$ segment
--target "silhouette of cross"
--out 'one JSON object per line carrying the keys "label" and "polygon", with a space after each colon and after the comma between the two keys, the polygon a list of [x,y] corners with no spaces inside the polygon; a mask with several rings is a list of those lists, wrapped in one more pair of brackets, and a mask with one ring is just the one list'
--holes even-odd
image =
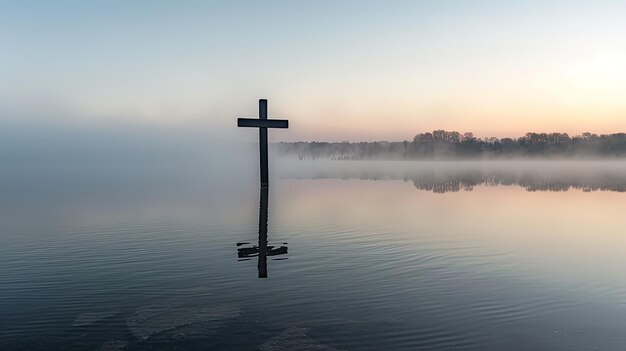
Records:
{"label": "silhouette of cross", "polygon": [[269,178],[268,171],[268,151],[267,128],[288,128],[288,120],[271,119],[267,119],[267,99],[259,99],[259,115],[258,119],[252,118],[238,118],[238,127],[254,127],[259,128],[260,163],[260,168],[261,188],[267,188],[269,183],[268,178]]}

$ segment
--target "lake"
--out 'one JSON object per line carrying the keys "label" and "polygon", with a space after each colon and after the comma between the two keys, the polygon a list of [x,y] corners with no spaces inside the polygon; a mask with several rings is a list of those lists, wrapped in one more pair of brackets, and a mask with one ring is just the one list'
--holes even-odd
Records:
{"label": "lake", "polygon": [[36,170],[5,172],[0,175],[0,350],[532,350],[625,350],[626,341],[626,162],[559,161],[485,162],[433,162],[281,161],[272,165],[272,182],[266,199],[258,188],[258,170],[252,166],[190,169],[156,167],[148,169]]}

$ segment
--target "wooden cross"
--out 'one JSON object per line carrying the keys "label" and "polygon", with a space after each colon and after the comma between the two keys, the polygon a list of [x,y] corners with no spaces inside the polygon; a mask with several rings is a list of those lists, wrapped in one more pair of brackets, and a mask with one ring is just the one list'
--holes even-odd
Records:
{"label": "wooden cross", "polygon": [[268,151],[267,128],[288,128],[288,120],[271,119],[267,119],[267,99],[259,99],[259,115],[258,119],[254,118],[238,118],[238,127],[255,127],[259,128],[260,161],[260,170],[261,188],[267,188],[269,183],[268,166]]}

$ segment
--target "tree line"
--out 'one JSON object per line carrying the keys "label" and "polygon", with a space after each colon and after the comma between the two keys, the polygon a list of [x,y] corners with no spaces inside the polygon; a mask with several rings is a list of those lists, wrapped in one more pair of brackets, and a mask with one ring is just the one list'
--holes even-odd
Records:
{"label": "tree line", "polygon": [[600,134],[584,133],[571,137],[566,133],[536,133],[530,132],[518,138],[498,138],[494,137],[480,138],[470,132],[462,133],[455,131],[436,130],[432,132],[418,133],[411,141],[339,142],[282,142],[277,145],[279,153],[296,157],[301,160],[323,158],[335,160],[401,159],[482,158],[549,157],[599,157],[606,158],[626,156],[626,133]]}

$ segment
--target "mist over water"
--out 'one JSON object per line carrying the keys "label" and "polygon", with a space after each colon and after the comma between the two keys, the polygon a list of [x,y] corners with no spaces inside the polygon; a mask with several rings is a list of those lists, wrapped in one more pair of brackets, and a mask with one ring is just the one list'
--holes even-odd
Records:
{"label": "mist over water", "polygon": [[[5,123],[0,131],[0,216],[6,226],[14,226],[19,223],[33,225],[79,221],[88,218],[129,219],[145,216],[168,215],[173,203],[196,201],[196,204],[221,203],[225,207],[242,192],[254,191],[258,174],[257,145],[240,143],[227,135],[217,136],[212,131],[148,126],[140,123],[106,122],[92,123],[67,122],[51,125],[33,126],[29,120],[17,123]],[[176,210],[178,215],[186,216],[185,212],[198,213],[192,205],[188,204]]]}

